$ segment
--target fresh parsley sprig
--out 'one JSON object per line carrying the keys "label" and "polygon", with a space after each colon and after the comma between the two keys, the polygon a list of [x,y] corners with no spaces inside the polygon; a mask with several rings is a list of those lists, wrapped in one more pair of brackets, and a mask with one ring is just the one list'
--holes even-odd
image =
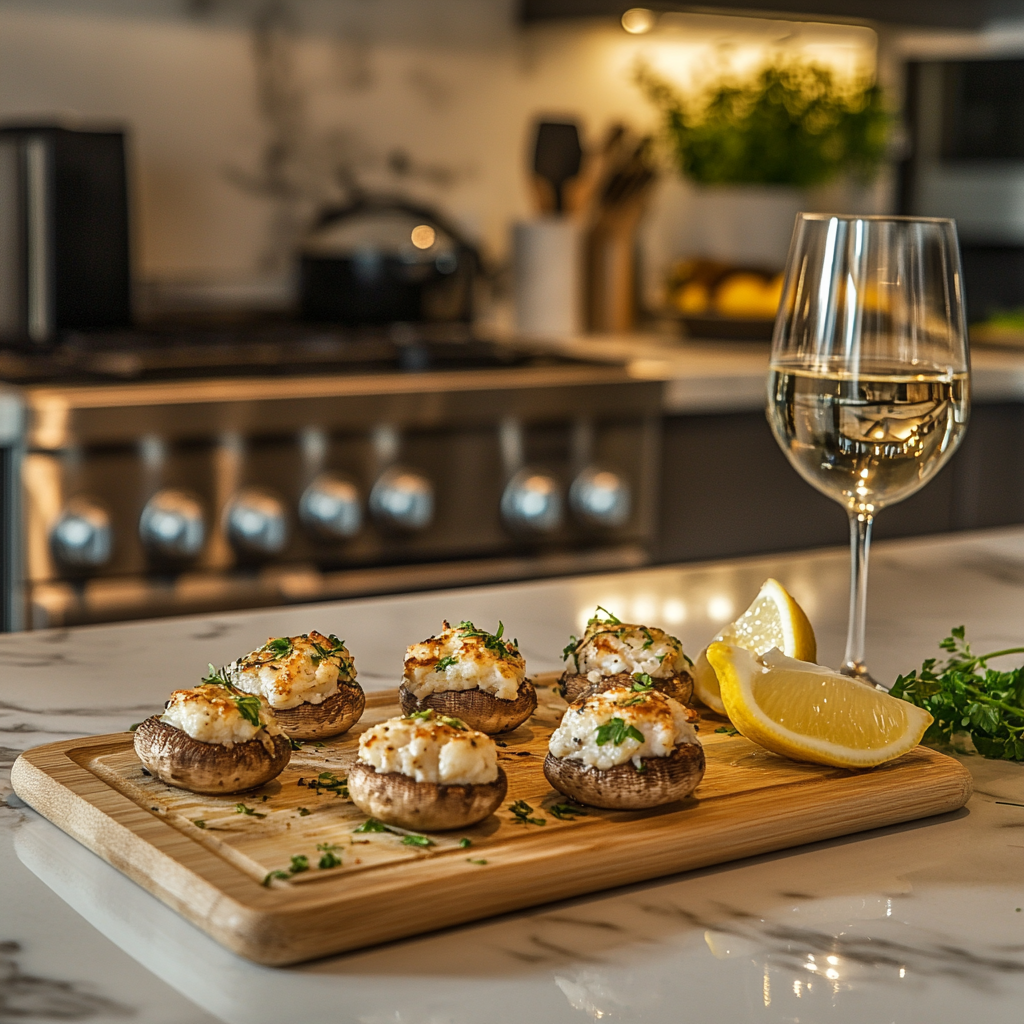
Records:
{"label": "fresh parsley sprig", "polygon": [[621,746],[626,739],[633,739],[640,743],[644,743],[644,735],[632,725],[628,725],[622,718],[614,717],[606,723],[597,728],[597,745],[602,746],[610,742],[617,746]]}
{"label": "fresh parsley sprig", "polygon": [[982,655],[974,655],[965,636],[965,627],[959,625],[938,646],[952,656],[941,665],[937,659],[927,659],[919,670],[898,677],[890,693],[928,711],[935,718],[924,737],[926,742],[951,742],[955,734],[967,733],[979,753],[988,758],[1024,761],[1024,667],[1004,672],[988,668],[987,663],[994,658],[1024,652],[1024,647],[1009,648]]}
{"label": "fresh parsley sprig", "polygon": [[481,640],[485,648],[497,655],[499,659],[510,659],[519,655],[517,639],[508,640],[503,638],[504,627],[500,619],[496,632],[492,634],[475,626],[473,622],[464,619],[457,628],[461,631],[464,638],[476,638]]}
{"label": "fresh parsley sprig", "polygon": [[546,825],[546,819],[537,817],[531,817],[534,809],[525,801],[520,799],[511,804],[508,809],[513,816],[515,823],[527,825],[530,824],[541,826]]}

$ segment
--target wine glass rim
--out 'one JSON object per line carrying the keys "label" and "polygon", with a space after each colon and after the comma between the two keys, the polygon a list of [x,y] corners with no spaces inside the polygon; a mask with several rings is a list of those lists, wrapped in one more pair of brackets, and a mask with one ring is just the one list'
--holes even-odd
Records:
{"label": "wine glass rim", "polygon": [[845,214],[801,211],[797,217],[806,220],[840,220],[850,222],[854,221],[887,222],[928,223],[954,225],[956,221],[952,218],[931,217],[910,215],[869,214]]}

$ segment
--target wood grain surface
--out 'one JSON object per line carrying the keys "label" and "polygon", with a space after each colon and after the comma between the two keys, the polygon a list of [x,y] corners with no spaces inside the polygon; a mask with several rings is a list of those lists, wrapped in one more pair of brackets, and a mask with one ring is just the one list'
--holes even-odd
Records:
{"label": "wood grain surface", "polygon": [[[199,796],[167,786],[142,773],[129,732],[54,743],[23,753],[12,770],[16,793],[47,818],[230,949],[261,964],[282,965],[393,940],[555,900],[945,812],[961,807],[972,792],[969,772],[955,759],[922,747],[880,768],[857,772],[787,761],[738,736],[714,732],[724,721],[710,717],[699,724],[707,759],[707,773],[693,798],[644,813],[588,810],[563,821],[550,809],[566,800],[548,786],[541,769],[549,735],[566,706],[552,689],[553,677],[537,677],[540,701],[536,715],[523,727],[501,738],[500,763],[509,777],[508,799],[496,815],[463,832],[431,834],[431,846],[409,845],[401,832],[357,833],[365,818],[338,790],[314,784],[322,772],[343,780],[356,752],[359,731],[399,712],[396,692],[369,696],[364,717],[348,735],[319,744],[306,742],[280,777],[259,790],[232,797]],[[540,824],[520,822],[507,808],[516,800],[526,800]],[[290,871],[305,858],[309,870]],[[273,871],[287,875],[264,882]]]}

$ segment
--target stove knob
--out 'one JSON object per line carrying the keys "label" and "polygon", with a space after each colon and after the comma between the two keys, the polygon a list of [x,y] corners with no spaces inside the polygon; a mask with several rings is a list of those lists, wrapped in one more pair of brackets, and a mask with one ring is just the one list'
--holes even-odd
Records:
{"label": "stove knob", "polygon": [[198,500],[186,492],[175,489],[164,489],[152,496],[143,509],[139,524],[139,534],[144,547],[155,556],[171,559],[187,559],[196,557],[202,550],[205,540],[206,528],[204,511]]}
{"label": "stove knob", "polygon": [[434,514],[434,487],[427,478],[414,471],[392,466],[380,475],[371,492],[369,502],[372,515],[384,527],[407,532],[420,531],[429,526]]}
{"label": "stove knob", "polygon": [[227,505],[224,517],[225,529],[232,546],[241,554],[267,557],[279,554],[286,548],[289,538],[289,527],[287,515],[283,503],[275,496],[261,488],[242,488]]}
{"label": "stove knob", "polygon": [[561,525],[563,515],[562,500],[558,481],[548,474],[523,468],[509,480],[501,499],[501,514],[507,526],[515,532],[540,533],[550,533]]}
{"label": "stove knob", "polygon": [[327,539],[344,539],[356,535],[362,527],[362,510],[359,492],[355,484],[345,478],[330,474],[321,474],[307,488],[300,499],[299,514],[303,525],[313,533]]}
{"label": "stove knob", "polygon": [[631,510],[631,491],[629,483],[615,472],[594,467],[588,467],[579,473],[570,487],[569,498],[572,510],[578,519],[590,526],[611,528],[623,526],[629,518]]}
{"label": "stove knob", "polygon": [[109,562],[112,552],[112,529],[109,515],[103,507],[90,498],[77,497],[70,500],[50,533],[51,548],[56,559],[63,567],[75,569],[97,568]]}

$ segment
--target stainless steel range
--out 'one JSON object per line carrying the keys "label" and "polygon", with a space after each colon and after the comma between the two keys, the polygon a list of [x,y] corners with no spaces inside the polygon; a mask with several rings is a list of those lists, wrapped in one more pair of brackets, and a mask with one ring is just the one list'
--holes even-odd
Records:
{"label": "stainless steel range", "polygon": [[0,377],[17,386],[28,412],[25,444],[12,463],[20,466],[20,504],[12,534],[14,599],[8,625],[37,627],[254,606],[633,566],[646,562],[653,537],[660,396],[658,383],[632,381],[618,368],[576,363],[480,342],[396,332],[371,336],[277,326],[268,332],[173,332],[72,338],[53,354],[0,353]]}

